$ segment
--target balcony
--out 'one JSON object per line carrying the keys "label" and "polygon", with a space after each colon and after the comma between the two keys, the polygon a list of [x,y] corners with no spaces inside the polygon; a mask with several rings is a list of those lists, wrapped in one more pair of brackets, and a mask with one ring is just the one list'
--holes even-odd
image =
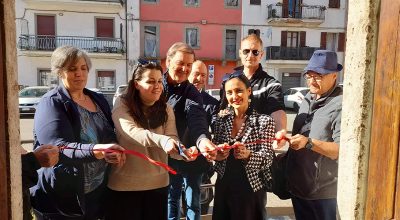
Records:
{"label": "balcony", "polygon": [[18,43],[18,49],[25,51],[52,51],[56,48],[61,46],[68,45],[80,48],[85,50],[90,53],[101,53],[120,54],[124,53],[124,44],[122,40],[118,38],[87,37],[65,36],[34,35],[20,35]]}
{"label": "balcony", "polygon": [[268,12],[267,22],[272,25],[278,25],[297,26],[310,25],[308,26],[318,25],[324,22],[325,18],[325,14],[326,8],[325,6],[315,5],[308,5],[302,4],[294,7],[290,7],[287,5],[280,3],[272,4],[267,6]]}
{"label": "balcony", "polygon": [[271,47],[266,47],[266,60],[309,60],[311,57],[314,51],[320,49],[316,47],[287,47],[273,46],[269,46]]}

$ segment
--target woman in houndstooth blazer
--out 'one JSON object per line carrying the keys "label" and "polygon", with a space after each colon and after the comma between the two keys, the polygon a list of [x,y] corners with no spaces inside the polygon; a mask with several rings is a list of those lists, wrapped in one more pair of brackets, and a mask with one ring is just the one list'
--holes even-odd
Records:
{"label": "woman in houndstooth blazer", "polygon": [[[215,188],[215,197],[213,215],[213,220],[262,220],[266,219],[266,183],[271,177],[269,170],[273,157],[272,141],[275,130],[275,124],[272,118],[267,115],[258,114],[251,106],[251,88],[247,77],[240,73],[235,73],[228,75],[223,83],[223,89],[222,106],[229,105],[227,113],[218,117],[215,128],[215,134],[213,142],[222,146],[235,144],[236,148],[218,151],[215,168],[218,175]],[[258,140],[270,140],[260,143],[254,143]]]}

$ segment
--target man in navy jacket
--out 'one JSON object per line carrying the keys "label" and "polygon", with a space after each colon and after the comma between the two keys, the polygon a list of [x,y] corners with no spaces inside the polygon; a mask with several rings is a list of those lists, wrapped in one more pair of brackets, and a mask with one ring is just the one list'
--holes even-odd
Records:
{"label": "man in navy jacket", "polygon": [[185,43],[179,42],[172,45],[167,52],[166,65],[168,69],[164,76],[164,91],[167,97],[168,103],[173,107],[176,119],[176,124],[179,138],[186,147],[197,146],[198,150],[203,154],[194,161],[190,162],[181,161],[170,158],[168,163],[178,171],[178,175],[170,175],[170,185],[168,203],[168,219],[179,219],[180,209],[180,200],[183,182],[185,185],[185,189],[187,212],[187,219],[195,220],[200,219],[200,188],[202,173],[207,169],[208,165],[206,159],[210,160],[214,160],[216,156],[215,146],[210,140],[210,135],[208,131],[208,126],[206,114],[203,108],[203,103],[202,98],[199,92],[188,80],[195,57],[193,49]]}

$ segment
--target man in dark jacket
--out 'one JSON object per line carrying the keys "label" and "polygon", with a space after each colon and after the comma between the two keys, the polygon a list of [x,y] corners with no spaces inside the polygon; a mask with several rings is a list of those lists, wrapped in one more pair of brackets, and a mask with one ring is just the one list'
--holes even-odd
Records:
{"label": "man in dark jacket", "polygon": [[316,50],[305,69],[304,77],[307,81],[308,86],[310,90],[301,104],[299,111],[294,121],[292,133],[293,135],[290,139],[290,146],[288,153],[287,169],[286,174],[288,181],[289,190],[292,195],[292,202],[297,220],[316,220],[320,219],[329,220],[336,220],[336,208],[338,165],[338,160],[340,141],[341,111],[342,107],[342,88],[338,86],[336,81],[338,72],[342,70],[342,65],[337,63],[337,56],[335,52],[324,50]]}
{"label": "man in dark jacket", "polygon": [[34,150],[33,152],[27,152],[21,147],[22,153],[21,157],[22,165],[22,183],[23,191],[22,189],[23,195],[23,220],[31,220],[32,216],[30,212],[31,208],[29,188],[35,185],[38,181],[38,177],[37,170],[42,167],[49,167],[53,166],[58,163],[59,157],[59,150],[58,146],[42,145]]}
{"label": "man in dark jacket", "polygon": [[208,163],[205,159],[214,160],[216,156],[215,146],[210,140],[210,135],[208,131],[208,127],[206,114],[203,108],[203,103],[202,98],[199,92],[193,85],[189,83],[188,79],[195,57],[193,49],[184,43],[179,42],[172,45],[167,52],[166,65],[168,69],[164,76],[164,90],[169,104],[173,107],[176,119],[176,124],[179,138],[186,147],[196,146],[203,156],[199,156],[195,161],[189,162],[181,161],[170,158],[168,163],[178,171],[178,175],[170,175],[170,184],[168,204],[168,215],[169,219],[179,219],[181,191],[183,183],[185,184],[185,189],[187,212],[187,219],[195,220],[200,219],[200,187],[202,174],[207,168]]}
{"label": "man in dark jacket", "polygon": [[242,71],[250,81],[253,97],[251,100],[254,108],[258,113],[270,115],[275,121],[276,125],[276,131],[280,131],[286,134],[287,118],[286,116],[283,96],[281,83],[264,71],[260,62],[264,53],[262,40],[255,34],[251,34],[242,39],[239,54],[243,66],[235,68],[236,71]]}
{"label": "man in dark jacket", "polygon": [[[208,72],[207,66],[201,60],[197,60],[193,63],[191,72],[188,79],[190,83],[191,83],[198,89],[201,94],[203,101],[203,107],[207,114],[207,121],[213,133],[214,128],[214,124],[216,120],[219,109],[220,104],[218,100],[213,97],[208,93],[204,90],[205,86],[205,82],[207,78]],[[213,198],[213,192],[212,188],[205,188],[201,190],[201,198],[205,197],[205,201],[201,200],[201,214],[207,214],[209,205]],[[203,173],[202,180],[202,184],[211,184],[211,178],[214,173],[213,166],[210,161],[208,170]]]}

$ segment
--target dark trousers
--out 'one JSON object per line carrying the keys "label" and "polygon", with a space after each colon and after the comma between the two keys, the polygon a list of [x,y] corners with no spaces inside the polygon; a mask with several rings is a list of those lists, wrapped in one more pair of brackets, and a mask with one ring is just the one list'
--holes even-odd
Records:
{"label": "dark trousers", "polygon": [[228,185],[222,184],[217,182],[215,189],[214,205],[213,212],[212,220],[262,220],[266,219],[266,190],[260,190],[256,192],[250,191],[244,191]]}
{"label": "dark trousers", "polygon": [[[63,214],[59,213],[44,213],[37,210],[33,209],[36,220],[94,220],[103,219],[104,215],[104,199],[105,187],[102,185],[93,191],[89,193],[85,194],[85,214],[83,215],[71,216],[67,216]],[[82,206],[84,204],[78,204]]]}
{"label": "dark trousers", "polygon": [[167,212],[168,190],[167,186],[159,189],[140,191],[116,191],[109,189],[108,196],[108,207],[106,211],[106,220],[167,220]]}
{"label": "dark trousers", "polygon": [[296,220],[336,220],[336,209],[337,203],[336,199],[328,199],[310,200],[306,200],[293,196],[292,198],[292,202],[295,214]]}

